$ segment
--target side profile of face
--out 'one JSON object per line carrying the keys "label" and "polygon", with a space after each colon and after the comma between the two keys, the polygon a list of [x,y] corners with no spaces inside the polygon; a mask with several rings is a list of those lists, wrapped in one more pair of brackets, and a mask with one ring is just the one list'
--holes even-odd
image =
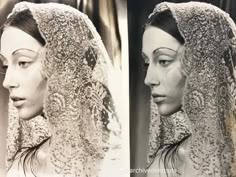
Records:
{"label": "side profile of face", "polygon": [[145,30],[143,35],[142,52],[143,57],[148,67],[145,80],[145,84],[149,86],[151,90],[151,94],[155,103],[158,105],[158,110],[160,115],[167,116],[172,114],[180,110],[182,105],[182,99],[184,91],[185,82],[186,78],[182,75],[180,61],[178,55],[178,51],[184,46],[173,37],[169,34],[162,30],[156,27],[152,26],[148,26]]}
{"label": "side profile of face", "polygon": [[26,120],[30,119],[42,113],[45,93],[46,93],[47,81],[43,76],[42,71],[41,59],[39,54],[43,47],[38,41],[28,34],[21,30],[15,27],[9,26],[5,28],[1,37],[1,59],[3,63],[3,67],[6,69],[5,78],[3,82],[4,87],[9,90],[10,97],[12,100],[14,105],[17,109],[19,113],[19,117]]}

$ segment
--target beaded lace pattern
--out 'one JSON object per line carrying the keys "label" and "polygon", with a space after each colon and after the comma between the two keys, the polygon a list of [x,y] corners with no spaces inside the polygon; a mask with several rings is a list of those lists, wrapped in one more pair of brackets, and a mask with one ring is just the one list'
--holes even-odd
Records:
{"label": "beaded lace pattern", "polygon": [[150,164],[155,157],[155,153],[157,149],[166,144],[172,144],[180,141],[185,137],[191,134],[191,139],[190,150],[188,156],[195,171],[193,174],[197,177],[236,177],[236,125],[236,82],[235,78],[236,46],[236,28],[234,23],[227,13],[212,5],[205,3],[196,2],[180,3],[164,3],[157,4],[151,16],[164,10],[169,9],[177,23],[178,28],[185,41],[184,48],[184,52],[181,61],[182,69],[186,77],[185,93],[183,99],[183,113],[179,112],[169,117],[161,117],[158,113],[156,106],[152,100],[149,142],[148,161]]}
{"label": "beaded lace pattern", "polygon": [[[38,26],[40,32],[46,43],[42,56],[43,72],[47,78],[48,82],[47,92],[44,104],[44,114],[47,120],[39,117],[31,120],[39,123],[23,123],[18,117],[13,107],[9,105],[10,118],[8,136],[8,162],[12,163],[12,156],[21,146],[31,147],[37,144],[47,137],[52,137],[49,151],[49,155],[46,160],[53,167],[53,171],[61,176],[98,176],[102,168],[104,161],[114,162],[118,156],[113,153],[109,153],[113,150],[115,151],[120,148],[119,140],[121,127],[115,110],[115,106],[110,89],[110,83],[109,79],[112,74],[112,66],[104,46],[95,28],[86,15],[71,7],[66,5],[52,3],[42,4],[35,4],[27,2],[21,2],[15,6],[10,16],[23,10],[29,9]],[[26,136],[21,136],[23,131]]]}

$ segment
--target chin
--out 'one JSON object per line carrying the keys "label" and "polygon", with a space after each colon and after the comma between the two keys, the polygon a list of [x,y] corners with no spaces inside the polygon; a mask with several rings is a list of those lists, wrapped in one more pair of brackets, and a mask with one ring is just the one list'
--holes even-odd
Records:
{"label": "chin", "polygon": [[36,118],[35,117],[40,115],[41,113],[42,115],[42,110],[34,110],[36,111],[32,110],[24,109],[20,109],[18,110],[19,116],[19,118],[23,120],[31,120],[32,118]]}
{"label": "chin", "polygon": [[158,111],[161,116],[170,116],[175,113],[181,110],[181,106],[172,105],[166,104],[162,104],[158,105]]}

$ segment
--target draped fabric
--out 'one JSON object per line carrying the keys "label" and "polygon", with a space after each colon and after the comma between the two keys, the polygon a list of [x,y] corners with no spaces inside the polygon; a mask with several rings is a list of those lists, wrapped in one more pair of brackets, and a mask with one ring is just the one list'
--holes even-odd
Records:
{"label": "draped fabric", "polygon": [[[0,136],[1,134],[0,139],[0,159],[2,159],[0,163],[0,176],[4,176],[5,175],[1,173],[5,173],[5,167],[6,149],[6,143],[7,121],[8,123],[7,116],[7,104],[4,103],[6,103],[8,99],[8,95],[6,90],[1,86],[0,87]],[[4,76],[3,74],[2,76],[0,72],[0,80],[3,80]],[[1,68],[1,63],[0,66]]]}
{"label": "draped fabric", "polygon": [[[2,159],[0,162],[0,176],[5,176],[5,169],[6,149],[6,145],[7,127],[8,120],[7,117],[7,107],[8,105],[6,104],[8,99],[8,94],[7,90],[3,88],[2,83],[0,86],[0,136],[0,159]],[[6,19],[7,16],[10,12],[16,2],[17,1],[11,0],[13,1],[1,0],[0,3],[0,12],[1,10],[0,19],[0,26],[2,26],[2,25]],[[1,70],[0,73],[0,82],[1,84],[4,78],[4,74],[1,73]],[[0,67],[2,67],[2,63],[0,61]]]}
{"label": "draped fabric", "polygon": [[[143,26],[148,16],[153,10],[156,4],[163,2],[163,0],[128,0],[128,9],[129,17],[128,15],[129,31],[129,57],[130,65],[129,63],[130,96],[130,124],[131,152],[131,168],[144,168],[147,166],[145,158],[146,157],[149,121],[150,117],[149,103],[150,97],[150,93],[147,87],[143,83],[145,75],[145,71],[143,68],[143,61],[141,53],[142,47],[142,38]],[[223,10],[229,13],[232,18],[236,21],[236,16],[235,11],[236,5],[234,0],[191,0],[192,1],[196,1],[207,2],[219,7]],[[190,0],[168,0],[168,2],[174,2],[178,3],[183,2],[189,2]],[[142,177],[147,174],[134,173],[130,176],[137,177],[137,176]],[[231,7],[229,11],[226,9],[224,3],[228,3],[227,7]]]}
{"label": "draped fabric", "polygon": [[[236,118],[235,114],[236,108],[236,79],[235,71],[236,37],[236,27],[233,21],[228,14],[216,7],[209,4],[196,2],[190,2],[188,3],[162,3],[157,5],[153,12],[149,17],[150,18],[155,14],[163,11],[169,9],[177,23],[178,29],[185,41],[184,50],[180,55],[181,64],[183,72],[187,78],[184,92],[183,103],[183,112],[172,115],[172,118],[164,117],[159,116],[156,107],[152,108],[151,124],[150,128],[149,159],[151,163],[155,151],[160,147],[166,144],[173,144],[180,141],[185,137],[191,134],[190,139],[190,149],[187,156],[191,160],[189,165],[193,167],[192,176],[202,176],[206,177],[215,176],[219,177],[223,176],[232,177],[236,177]],[[154,125],[155,122],[160,123]],[[175,115],[180,114],[180,116]]]}
{"label": "draped fabric", "polygon": [[113,68],[102,41],[95,28],[87,16],[75,9],[69,6],[54,3],[40,4],[36,4],[25,2],[21,2],[15,6],[9,18],[21,11],[28,9],[32,14],[38,26],[40,33],[46,42],[45,49],[41,54],[42,58],[43,72],[47,78],[48,82],[48,86],[44,105],[43,114],[46,119],[40,116],[31,120],[32,122],[26,122],[19,120],[16,110],[12,106],[10,101],[9,106],[8,147],[8,163],[11,164],[13,155],[16,151],[25,147],[32,147],[50,136],[51,142],[48,156],[46,159],[47,164],[53,168],[54,173],[60,176],[97,176],[105,174],[107,169],[102,164],[116,164],[119,158],[121,126],[116,111],[115,104],[112,98],[112,84]]}
{"label": "draped fabric", "polygon": [[115,0],[104,0],[100,1],[86,0],[80,0],[79,6],[79,10],[88,15],[88,16],[92,21],[95,25],[97,30],[101,36],[101,37],[110,57],[114,66],[117,68],[121,68],[121,40],[120,33],[118,25],[118,14],[117,4]]}

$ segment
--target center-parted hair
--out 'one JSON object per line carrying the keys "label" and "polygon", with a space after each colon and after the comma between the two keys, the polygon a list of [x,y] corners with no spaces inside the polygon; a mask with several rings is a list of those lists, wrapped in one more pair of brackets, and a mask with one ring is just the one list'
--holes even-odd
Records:
{"label": "center-parted hair", "polygon": [[4,24],[4,27],[10,26],[15,27],[25,32],[30,35],[37,40],[40,44],[44,46],[45,45],[45,41],[41,35],[38,29],[38,28],[37,24],[32,15],[30,11],[28,9],[26,10],[25,10],[15,14],[8,18]]}
{"label": "center-parted hair", "polygon": [[[156,27],[164,31],[169,34],[173,37],[179,42],[183,45],[185,41],[184,40],[179,31],[178,28],[177,24],[170,10],[167,9],[167,10],[157,13],[152,14],[147,20],[144,26],[143,33],[147,27],[150,26]],[[179,158],[178,154],[178,150],[181,145],[189,136],[187,136],[179,142],[178,142],[174,144],[166,144],[162,146],[157,150],[155,154],[157,155],[160,150],[161,154],[159,161],[160,162],[162,161],[165,167],[167,177],[168,175],[168,169],[175,169],[177,165],[176,162],[177,162]],[[150,167],[152,163],[148,166]]]}
{"label": "center-parted hair", "polygon": [[181,35],[178,29],[177,24],[175,20],[172,15],[170,10],[166,10],[159,13],[156,13],[149,17],[146,22],[144,26],[144,31],[147,26],[153,26],[159,28],[164,31],[171,35],[172,36],[176,39],[182,44],[184,44],[184,39]]}

